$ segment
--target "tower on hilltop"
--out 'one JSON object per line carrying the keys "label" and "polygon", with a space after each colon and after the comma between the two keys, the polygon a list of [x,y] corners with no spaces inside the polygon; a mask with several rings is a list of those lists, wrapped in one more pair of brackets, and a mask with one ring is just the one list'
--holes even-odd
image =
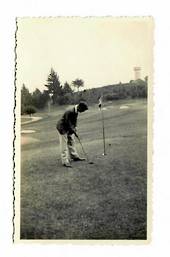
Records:
{"label": "tower on hilltop", "polygon": [[136,80],[141,79],[141,67],[134,67],[134,79]]}

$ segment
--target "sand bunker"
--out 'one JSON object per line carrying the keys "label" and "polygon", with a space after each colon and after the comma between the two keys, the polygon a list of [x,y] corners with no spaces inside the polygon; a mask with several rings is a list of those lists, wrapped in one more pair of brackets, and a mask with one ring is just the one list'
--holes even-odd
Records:
{"label": "sand bunker", "polygon": [[[22,122],[21,120],[21,123],[22,125],[31,123],[42,119],[42,117],[31,117],[31,120],[25,121]],[[26,117],[24,116],[21,117],[25,118],[23,117],[28,118],[26,115]]]}
{"label": "sand bunker", "polygon": [[21,136],[21,145],[24,145],[32,143],[38,142],[39,140],[32,137],[29,137]]}
{"label": "sand bunker", "polygon": [[36,131],[34,130],[23,130],[22,129],[21,134],[25,134],[34,133]]}
{"label": "sand bunker", "polygon": [[123,105],[119,107],[121,108],[119,109],[128,109],[129,107],[130,106]]}

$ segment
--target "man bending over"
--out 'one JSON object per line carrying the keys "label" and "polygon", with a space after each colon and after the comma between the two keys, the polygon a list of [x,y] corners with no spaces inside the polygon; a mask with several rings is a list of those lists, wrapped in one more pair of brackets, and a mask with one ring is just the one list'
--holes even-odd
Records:
{"label": "man bending over", "polygon": [[61,157],[62,164],[67,167],[71,167],[70,160],[76,161],[82,161],[86,159],[84,158],[80,158],[76,150],[74,136],[77,136],[76,131],[77,122],[78,114],[88,110],[88,106],[85,102],[81,102],[77,105],[75,105],[72,109],[68,110],[64,113],[62,117],[57,123],[56,127],[58,132],[60,145]]}

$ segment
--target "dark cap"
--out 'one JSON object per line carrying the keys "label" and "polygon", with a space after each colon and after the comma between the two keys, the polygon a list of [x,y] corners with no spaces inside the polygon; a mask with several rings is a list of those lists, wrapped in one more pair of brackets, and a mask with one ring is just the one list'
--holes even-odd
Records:
{"label": "dark cap", "polygon": [[80,103],[78,105],[78,109],[81,113],[82,110],[82,112],[88,110],[88,106],[86,102],[82,101],[80,101]]}

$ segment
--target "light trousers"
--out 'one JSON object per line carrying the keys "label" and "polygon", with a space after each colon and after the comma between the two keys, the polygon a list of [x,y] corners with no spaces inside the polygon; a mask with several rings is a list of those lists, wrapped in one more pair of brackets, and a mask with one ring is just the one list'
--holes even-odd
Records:
{"label": "light trousers", "polygon": [[79,158],[79,156],[76,149],[75,144],[75,138],[74,134],[70,135],[64,134],[63,135],[58,132],[59,137],[60,147],[61,158],[62,164],[67,164],[69,163],[71,159],[78,158]]}

